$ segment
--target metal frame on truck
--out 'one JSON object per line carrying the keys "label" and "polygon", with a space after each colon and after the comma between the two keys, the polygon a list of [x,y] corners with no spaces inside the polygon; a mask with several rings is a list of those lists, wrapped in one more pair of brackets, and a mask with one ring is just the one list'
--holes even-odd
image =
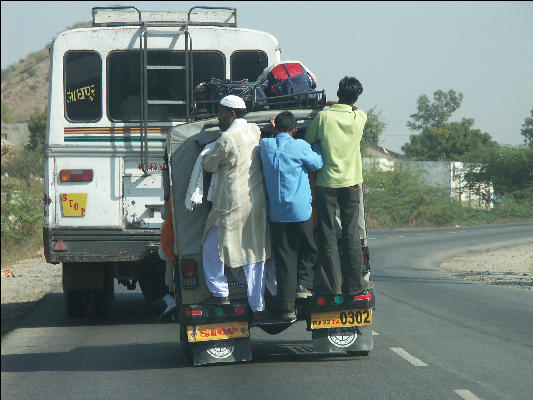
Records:
{"label": "metal frame on truck", "polygon": [[[245,288],[228,268],[226,274],[229,284],[231,305],[204,305],[200,302],[209,295],[202,268],[201,239],[210,206],[207,202],[200,204],[191,211],[185,207],[185,198],[194,163],[205,145],[218,139],[221,134],[217,119],[208,119],[179,126],[171,130],[167,138],[167,149],[169,157],[170,192],[174,232],[174,246],[176,257],[173,262],[175,295],[179,303],[180,338],[184,360],[199,365],[211,363],[250,361],[252,357],[250,341],[250,310],[248,306]],[[306,299],[297,299],[296,308],[298,320],[306,321],[312,338],[315,351],[322,353],[345,352],[349,354],[366,355],[373,348],[372,327],[372,314],[375,303],[374,290],[369,290],[357,296],[313,296]],[[325,101],[324,92],[316,92],[321,96],[313,108],[290,108],[297,120],[297,128],[303,133],[313,118],[323,107]],[[248,112],[244,119],[259,126],[265,136],[270,132],[270,118],[278,114],[282,109]],[[291,324],[266,324],[259,327],[269,334],[277,334],[288,328]],[[369,270],[364,270],[365,278],[369,278]],[[254,108],[253,102],[249,107]]]}

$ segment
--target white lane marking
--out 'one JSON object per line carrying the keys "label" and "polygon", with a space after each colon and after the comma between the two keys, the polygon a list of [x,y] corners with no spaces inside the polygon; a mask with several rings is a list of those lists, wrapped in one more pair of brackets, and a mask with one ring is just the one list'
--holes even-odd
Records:
{"label": "white lane marking", "polygon": [[379,334],[377,331],[373,330],[372,332],[372,336],[378,336]]}
{"label": "white lane marking", "polygon": [[404,235],[399,235],[400,239],[401,238],[407,237]]}
{"label": "white lane marking", "polygon": [[481,400],[480,398],[476,396],[470,391],[466,389],[457,389],[453,391],[463,399],[466,400]]}
{"label": "white lane marking", "polygon": [[391,350],[412,364],[416,366],[428,366],[427,364],[423,362],[419,359],[411,355],[402,348],[400,347],[392,347]]}
{"label": "white lane marking", "polygon": [[377,238],[371,237],[366,238],[369,240],[374,240]]}

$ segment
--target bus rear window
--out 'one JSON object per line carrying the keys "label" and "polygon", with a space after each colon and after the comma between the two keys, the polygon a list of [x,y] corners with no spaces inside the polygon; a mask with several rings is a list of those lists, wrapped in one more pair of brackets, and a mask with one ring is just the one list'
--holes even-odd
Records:
{"label": "bus rear window", "polygon": [[[141,70],[140,55],[138,50],[112,52],[108,57],[108,92],[109,116],[112,121],[120,121],[131,122],[140,120],[141,110],[141,80],[140,76]],[[186,101],[185,72],[179,69],[149,69],[147,72],[148,100],[165,101]],[[211,77],[223,79],[225,75],[225,60],[222,53],[211,51],[193,51],[193,87]],[[148,104],[148,121],[161,121],[184,120],[186,113],[185,105],[177,104]],[[158,66],[185,66],[185,57],[183,51],[174,51],[154,50],[148,52],[147,64]]]}
{"label": "bus rear window", "polygon": [[95,51],[70,51],[65,54],[64,63],[64,85],[65,115],[67,120],[77,122],[91,122],[98,121],[102,115],[102,89],[101,58]]}
{"label": "bus rear window", "polygon": [[231,64],[231,80],[237,80],[248,79],[249,82],[255,82],[264,69],[268,66],[268,58],[265,52],[257,50],[250,51],[246,50],[242,50],[240,51],[235,51],[231,56],[230,62]]}

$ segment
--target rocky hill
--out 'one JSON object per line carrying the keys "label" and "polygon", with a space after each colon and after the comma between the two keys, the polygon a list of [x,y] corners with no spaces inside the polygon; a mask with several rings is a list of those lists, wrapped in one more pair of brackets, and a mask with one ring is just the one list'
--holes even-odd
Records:
{"label": "rocky hill", "polygon": [[[27,122],[32,114],[43,112],[46,108],[48,103],[49,85],[49,57],[50,43],[43,49],[32,53],[1,71],[1,98],[2,108],[7,108],[8,114],[12,120],[11,122]],[[92,25],[89,23],[79,23],[64,30],[80,27],[87,27]]]}
{"label": "rocky hill", "polygon": [[7,107],[8,113],[13,122],[21,122],[28,121],[31,115],[37,113],[44,111],[47,105],[49,89],[49,45],[43,49],[30,54],[25,58],[3,70],[1,78],[1,102],[3,107]]}

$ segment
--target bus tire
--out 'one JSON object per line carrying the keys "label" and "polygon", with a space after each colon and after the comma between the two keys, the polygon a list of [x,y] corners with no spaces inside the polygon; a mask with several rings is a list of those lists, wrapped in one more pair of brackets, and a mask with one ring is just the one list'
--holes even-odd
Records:
{"label": "bus tire", "polygon": [[80,318],[86,316],[88,308],[87,293],[85,290],[80,290],[72,289],[64,292],[64,297],[66,309],[68,317],[75,318]]}
{"label": "bus tire", "polygon": [[101,316],[109,316],[111,311],[112,306],[114,302],[114,276],[113,265],[105,265],[104,270],[104,280],[103,285],[104,289],[97,292],[95,298],[95,311],[96,315]]}

